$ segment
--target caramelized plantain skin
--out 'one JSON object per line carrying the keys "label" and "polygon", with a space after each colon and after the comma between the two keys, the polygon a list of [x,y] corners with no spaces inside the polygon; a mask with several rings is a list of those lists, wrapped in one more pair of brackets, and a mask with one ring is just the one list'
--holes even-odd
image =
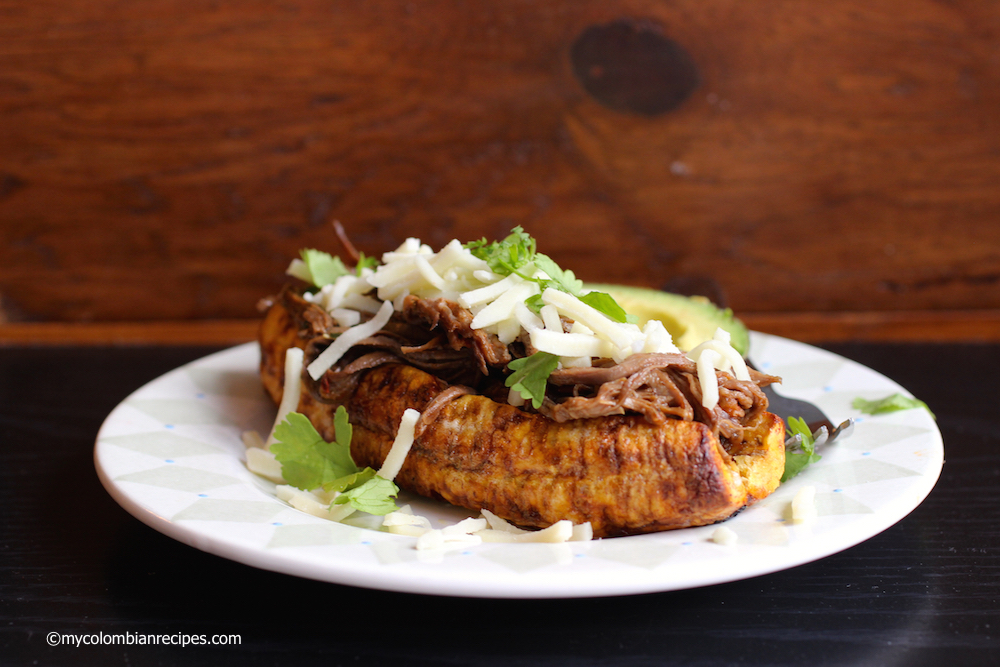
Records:
{"label": "caramelized plantain skin", "polygon": [[[485,508],[522,527],[545,527],[564,518],[579,524],[590,520],[597,538],[710,524],[727,518],[743,507],[776,489],[784,465],[783,422],[765,412],[754,426],[751,437],[727,453],[705,424],[672,419],[659,428],[635,414],[560,422],[476,395],[466,395],[448,402],[434,420],[419,433],[395,481],[404,489],[474,510]],[[344,403],[355,431],[351,451],[357,465],[379,467],[391,447],[402,414],[408,407],[421,411],[449,385],[429,373],[401,364],[387,364],[364,372],[352,396]],[[284,351],[291,346],[305,347],[309,340],[299,334],[300,324],[278,303],[270,309],[261,327],[261,373],[264,386],[276,402],[281,398]],[[298,408],[327,440],[332,440],[335,405],[320,400],[304,385]]]}

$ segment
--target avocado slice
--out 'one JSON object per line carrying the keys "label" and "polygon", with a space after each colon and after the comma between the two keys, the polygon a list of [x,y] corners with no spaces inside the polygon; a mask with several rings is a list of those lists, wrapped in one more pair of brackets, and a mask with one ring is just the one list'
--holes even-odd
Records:
{"label": "avocado slice", "polygon": [[698,296],[687,297],[682,295],[652,289],[623,285],[588,283],[583,286],[585,290],[604,292],[612,296],[626,312],[639,318],[640,328],[649,320],[657,319],[661,321],[679,348],[685,352],[713,337],[719,327],[731,333],[731,344],[741,355],[746,356],[749,348],[749,335],[747,327],[734,315],[731,309],[721,309],[706,298]]}

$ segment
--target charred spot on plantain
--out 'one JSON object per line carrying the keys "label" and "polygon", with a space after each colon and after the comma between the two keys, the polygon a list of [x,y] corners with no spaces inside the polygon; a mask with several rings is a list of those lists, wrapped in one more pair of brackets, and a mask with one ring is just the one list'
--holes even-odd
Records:
{"label": "charred spot on plantain", "polygon": [[677,109],[700,86],[700,77],[696,65],[687,51],[675,41],[663,35],[659,27],[652,22],[621,19],[604,25],[587,27],[575,40],[569,53],[574,74],[588,94],[601,104],[613,110],[649,116],[654,116]]}
{"label": "charred spot on plantain", "polygon": [[694,490],[691,506],[708,508],[720,504],[724,504],[723,500],[729,487],[724,476],[725,465],[718,465],[715,459],[721,452],[728,460],[728,455],[719,447],[717,439],[706,429],[703,433],[698,445],[692,453],[697,458],[692,463]]}
{"label": "charred spot on plantain", "polygon": [[506,433],[513,427],[518,427],[532,420],[531,416],[519,409],[508,406],[501,406],[501,408],[495,411],[493,415],[492,422],[494,433]]}

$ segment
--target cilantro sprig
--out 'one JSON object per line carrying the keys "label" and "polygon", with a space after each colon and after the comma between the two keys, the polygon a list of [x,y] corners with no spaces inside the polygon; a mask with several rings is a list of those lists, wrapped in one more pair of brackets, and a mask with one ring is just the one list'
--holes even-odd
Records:
{"label": "cilantro sprig", "polygon": [[[516,225],[507,237],[500,241],[489,242],[484,238],[464,245],[474,256],[485,261],[493,272],[502,276],[514,274],[540,285],[539,293],[525,300],[525,304],[537,314],[543,306],[541,293],[550,288],[568,293],[617,322],[638,322],[637,318],[627,314],[611,295],[601,292],[590,292],[583,294],[584,285],[571,270],[564,270],[547,255],[537,252],[535,240],[520,227]],[[558,357],[549,353],[539,352],[528,357],[510,362],[507,367],[513,372],[506,380],[506,386],[518,391],[525,400],[531,400],[534,409],[540,407],[544,398],[548,377],[558,366]],[[531,266],[542,271],[548,277],[537,277],[524,269]]]}
{"label": "cilantro sprig", "polygon": [[359,252],[359,258],[355,267],[356,275],[360,276],[365,268],[374,269],[379,265],[380,261],[375,257],[366,256],[364,252]]}
{"label": "cilantro sprig", "polygon": [[547,288],[552,287],[576,296],[583,290],[583,282],[575,277],[574,273],[570,270],[563,270],[549,257],[541,253],[536,253],[534,261],[535,266],[549,276],[549,280],[537,279],[543,291]]}
{"label": "cilantro sprig", "polygon": [[531,356],[511,361],[507,367],[514,372],[505,379],[505,386],[514,389],[526,400],[530,400],[534,408],[538,409],[544,400],[548,377],[556,368],[560,359],[555,355],[545,352],[537,352]]}
{"label": "cilantro sprig", "polygon": [[[564,270],[548,256],[536,251],[536,241],[518,225],[503,241],[488,242],[485,238],[465,244],[466,248],[476,257],[485,261],[491,270],[498,275],[507,276],[515,273],[524,279],[537,283],[541,292],[553,288],[575,296],[617,322],[638,321],[627,314],[609,294],[598,292],[583,293],[583,282],[570,270]],[[537,314],[543,305],[540,294],[528,298],[524,303]],[[548,278],[536,277],[521,271],[530,264],[547,274]]]}
{"label": "cilantro sprig", "polygon": [[881,414],[910,409],[919,408],[926,409],[936,420],[935,416],[926,403],[918,399],[906,396],[900,393],[895,393],[884,398],[875,400],[869,400],[859,397],[854,399],[852,403],[852,407],[864,413],[871,415]]}
{"label": "cilantro sprig", "polygon": [[522,267],[532,262],[536,255],[536,241],[519,226],[516,226],[506,238],[501,241],[488,242],[485,238],[464,244],[465,248],[469,250],[474,256],[485,261],[491,270],[496,274],[506,276],[516,272]]}
{"label": "cilantro sprig", "polygon": [[784,483],[797,475],[807,466],[817,462],[821,459],[820,455],[815,453],[815,441],[813,435],[803,418],[788,417],[788,430],[792,437],[796,435],[801,437],[798,449],[785,452],[785,467],[783,475],[780,481]]}
{"label": "cilantro sprig", "polygon": [[363,483],[348,489],[332,500],[334,504],[348,504],[367,513],[377,515],[384,515],[400,508],[390,499],[398,494],[398,487],[391,481],[378,476],[372,471],[372,476]]}
{"label": "cilantro sprig", "polygon": [[307,269],[312,282],[316,287],[321,288],[328,284],[333,284],[339,277],[350,274],[349,270],[340,258],[319,250],[308,248],[301,251],[301,258]]}
{"label": "cilantro sprig", "polygon": [[357,466],[349,452],[353,431],[344,406],[339,406],[334,417],[335,441],[326,443],[307,417],[297,412],[290,413],[284,421],[276,427],[274,433],[276,441],[269,449],[282,466],[282,475],[289,484],[303,490],[321,488],[327,492],[336,491],[341,493],[332,501],[336,504],[349,504],[356,509],[373,514],[383,515],[398,508],[392,500],[400,491],[393,482],[377,476],[376,471],[369,467],[363,469]]}
{"label": "cilantro sprig", "polygon": [[364,268],[374,268],[380,263],[377,258],[367,256],[363,253],[359,253],[359,259],[353,271],[337,256],[315,249],[307,248],[300,251],[301,263],[298,270],[293,271],[294,275],[318,288],[334,283],[340,277],[353,274],[360,276]]}

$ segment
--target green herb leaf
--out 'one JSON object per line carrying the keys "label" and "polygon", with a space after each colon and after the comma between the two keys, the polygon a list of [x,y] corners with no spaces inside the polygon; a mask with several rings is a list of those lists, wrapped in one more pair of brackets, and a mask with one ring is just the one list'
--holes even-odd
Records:
{"label": "green herb leaf", "polygon": [[366,468],[324,484],[324,490],[342,492],[360,486],[376,475],[376,471],[370,467]]}
{"label": "green herb leaf", "polygon": [[785,482],[791,479],[801,472],[805,467],[820,460],[821,456],[815,453],[815,443],[812,433],[803,418],[788,417],[788,431],[792,436],[801,435],[800,451],[786,451],[784,472],[780,481]]}
{"label": "green herb leaf", "polygon": [[329,443],[325,442],[307,418],[299,413],[290,413],[284,421],[275,428],[276,442],[271,446],[271,450],[282,465],[282,475],[288,483],[305,491],[325,486],[335,480],[354,473],[359,470],[350,455],[349,446],[350,441]]}
{"label": "green herb leaf", "polygon": [[578,295],[583,288],[583,282],[577,279],[572,271],[566,270],[562,270],[551,258],[541,253],[536,253],[534,261],[535,267],[545,272],[551,280],[547,281],[542,280],[538,281],[541,285],[543,292],[546,287],[554,287],[575,296]]}
{"label": "green herb leaf", "polygon": [[882,399],[872,400],[868,400],[861,398],[855,398],[852,403],[852,407],[870,415],[880,414],[909,409],[918,408],[926,409],[930,413],[932,417],[936,419],[935,415],[930,410],[926,403],[915,398],[908,397],[900,393],[896,393]]}
{"label": "green herb leaf", "polygon": [[580,300],[606,315],[613,320],[622,323],[628,322],[628,315],[620,305],[608,294],[601,292],[590,292],[579,297]]}
{"label": "green herb leaf", "polygon": [[537,352],[531,356],[515,360],[507,365],[514,372],[505,380],[505,386],[512,388],[516,391],[526,400],[531,400],[533,407],[537,409],[543,403],[548,378],[558,365],[558,356],[545,352]]}
{"label": "green herb leaf", "polygon": [[334,499],[334,504],[350,504],[355,509],[376,515],[384,515],[399,508],[391,499],[397,496],[399,489],[392,481],[375,475],[373,470],[372,476],[363,483],[342,493]]}
{"label": "green herb leaf", "polygon": [[378,259],[379,258],[366,256],[363,252],[359,252],[359,258],[355,269],[356,275],[361,276],[363,269],[368,268],[375,269],[380,263]]}
{"label": "green herb leaf", "polygon": [[371,467],[358,468],[350,454],[350,444],[353,430],[344,407],[339,405],[334,417],[335,442],[326,443],[306,416],[292,412],[275,430],[276,441],[270,449],[282,466],[282,475],[288,483],[300,489],[309,490],[321,487],[326,491],[341,492],[333,502],[339,504],[349,503],[357,509],[374,514],[384,514],[397,508],[392,500],[398,493],[398,487],[392,482],[379,477]]}
{"label": "green herb leaf", "polygon": [[[618,322],[638,323],[638,318],[627,314],[609,294],[598,292],[580,296],[584,284],[572,271],[561,269],[555,261],[545,254],[536,252],[536,241],[518,225],[503,241],[490,243],[485,238],[464,245],[475,257],[485,260],[493,272],[504,276],[516,273],[525,279],[538,283],[542,291],[550,287],[578,297],[586,303]],[[549,279],[537,278],[517,272],[520,268],[531,263],[547,275]],[[527,298],[525,303],[533,312],[538,313],[543,305],[540,294]]]}
{"label": "green herb leaf", "polygon": [[321,288],[336,281],[340,277],[350,273],[340,258],[325,252],[313,249],[302,249],[301,254],[302,261],[306,264],[315,286]]}
{"label": "green herb leaf", "polygon": [[525,300],[525,303],[528,308],[535,313],[538,314],[543,306],[545,305],[542,299],[540,293],[530,297]]}
{"label": "green herb leaf", "polygon": [[[342,406],[338,406],[334,416],[334,428],[335,442],[347,447],[348,454],[349,456],[349,447],[353,437],[353,428],[350,423],[346,409]],[[353,458],[351,462],[353,465]]]}
{"label": "green herb leaf", "polygon": [[464,245],[474,256],[485,261],[494,273],[505,276],[515,272],[523,266],[530,263],[535,259],[536,251],[536,241],[517,225],[503,241],[489,243],[485,238]]}

